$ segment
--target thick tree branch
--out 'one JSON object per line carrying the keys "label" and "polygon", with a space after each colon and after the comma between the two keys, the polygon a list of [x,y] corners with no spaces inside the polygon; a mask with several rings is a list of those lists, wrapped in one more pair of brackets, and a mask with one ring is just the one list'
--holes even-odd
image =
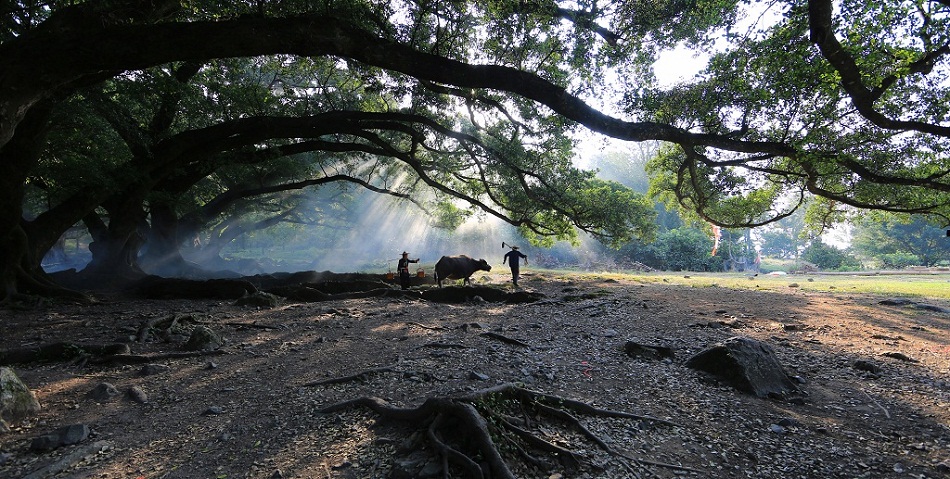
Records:
{"label": "thick tree branch", "polygon": [[[834,35],[833,5],[831,0],[808,0],[811,41],[820,49],[822,55],[841,76],[841,85],[860,114],[877,126],[887,129],[917,131],[944,137],[950,137],[950,127],[919,121],[904,121],[890,118],[875,108],[875,103],[891,85],[897,82],[898,78],[893,76],[886,77],[876,89],[870,88],[863,83],[861,70],[855,60]],[[910,65],[910,74],[929,72],[937,60],[950,53],[950,46],[943,45]]]}

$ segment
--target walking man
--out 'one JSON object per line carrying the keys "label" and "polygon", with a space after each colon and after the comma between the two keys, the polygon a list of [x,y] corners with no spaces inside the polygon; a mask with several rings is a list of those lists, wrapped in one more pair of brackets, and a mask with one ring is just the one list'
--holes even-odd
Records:
{"label": "walking man", "polygon": [[510,267],[512,274],[512,280],[514,287],[518,288],[518,282],[520,274],[520,269],[519,260],[524,258],[526,266],[528,263],[527,256],[520,252],[518,246],[511,246],[511,251],[510,251],[504,255],[503,264],[507,262]]}

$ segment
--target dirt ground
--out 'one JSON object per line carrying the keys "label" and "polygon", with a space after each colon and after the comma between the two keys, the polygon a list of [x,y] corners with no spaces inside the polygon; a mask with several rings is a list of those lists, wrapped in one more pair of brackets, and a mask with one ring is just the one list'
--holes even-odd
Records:
{"label": "dirt ground", "polygon": [[[54,304],[34,310],[0,310],[0,351],[70,340],[79,344],[129,343],[133,354],[144,355],[180,351],[188,327],[203,323],[226,338],[223,354],[155,361],[168,368],[143,376],[143,364],[98,363],[88,360],[12,365],[15,372],[34,392],[43,410],[0,434],[0,477],[137,478],[350,478],[443,477],[415,425],[388,419],[361,407],[327,414],[320,408],[363,396],[379,397],[398,407],[415,407],[427,398],[464,394],[507,383],[604,408],[639,415],[639,419],[578,416],[583,424],[620,455],[611,455],[560,421],[530,422],[533,434],[576,452],[581,468],[529,466],[512,447],[499,447],[518,478],[699,478],[950,478],[950,315],[947,301],[916,299],[917,304],[886,306],[876,295],[811,293],[792,288],[767,292],[590,277],[534,274],[523,277],[523,288],[545,294],[545,299],[527,305],[478,301],[450,304],[389,297],[306,303],[284,303],[275,308],[240,307],[223,300],[130,300],[113,298],[88,306]],[[786,400],[756,398],[683,364],[692,355],[734,335],[768,342],[788,373],[802,381],[800,394]],[[88,424],[93,434],[83,442],[46,452],[30,451],[32,439],[69,424]],[[140,341],[139,331],[147,321],[177,316],[183,332]],[[674,358],[654,360],[629,357],[623,350],[627,341],[674,348]],[[110,383],[123,393],[136,386],[146,397],[136,401],[122,395],[102,402],[87,396],[99,383]],[[477,276],[478,282],[510,289],[503,275]],[[314,382],[353,375],[376,368],[383,370],[324,386]],[[854,367],[859,359],[881,367],[877,374]]]}

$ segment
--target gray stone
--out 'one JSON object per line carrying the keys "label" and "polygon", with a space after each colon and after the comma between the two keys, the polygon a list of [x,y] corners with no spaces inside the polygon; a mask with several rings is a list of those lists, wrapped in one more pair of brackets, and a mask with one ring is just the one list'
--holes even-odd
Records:
{"label": "gray stone", "polygon": [[41,406],[27,386],[18,378],[12,369],[4,367],[0,367],[0,418],[9,422],[13,422],[18,421],[35,413],[41,410]]}
{"label": "gray stone", "polygon": [[879,374],[881,371],[881,366],[871,361],[865,360],[856,360],[853,364],[854,369],[868,372],[874,374]]}
{"label": "gray stone", "polygon": [[90,436],[90,428],[84,424],[76,424],[62,427],[51,433],[34,438],[30,445],[30,449],[36,451],[49,451],[65,445],[69,445],[76,444],[85,440]]}
{"label": "gray stone", "polygon": [[199,351],[214,350],[223,346],[224,342],[223,338],[207,326],[197,326],[192,332],[188,340],[182,349],[189,351]]}
{"label": "gray stone", "polygon": [[259,291],[252,294],[239,298],[234,305],[246,307],[273,308],[279,305],[280,301],[279,296],[266,292]]}
{"label": "gray stone", "polygon": [[116,387],[109,383],[104,382],[97,385],[97,386],[87,393],[87,397],[88,397],[96,401],[107,401],[113,399],[119,395],[120,393]]}
{"label": "gray stone", "polygon": [[627,341],[624,346],[624,351],[629,357],[655,360],[668,358],[671,359],[674,357],[674,352],[672,348],[664,346],[650,345],[641,344],[633,341]]}
{"label": "gray stone", "polygon": [[81,442],[88,438],[91,432],[89,427],[84,424],[77,424],[65,426],[56,430],[55,434],[60,437],[63,445],[69,445]]}
{"label": "gray stone", "polygon": [[30,446],[30,450],[42,452],[45,451],[49,451],[57,448],[61,446],[60,438],[54,434],[49,434],[37,437],[32,440]]}
{"label": "gray stone", "polygon": [[440,461],[428,461],[419,472],[418,475],[419,478],[435,478],[444,476],[443,471],[443,467]]}
{"label": "gray stone", "polygon": [[797,390],[795,384],[784,371],[773,350],[768,344],[746,337],[732,337],[691,357],[686,363],[686,367],[707,372],[723,380],[738,390],[753,394],[758,397],[784,396]]}
{"label": "gray stone", "polygon": [[148,402],[148,397],[146,393],[140,388],[135,386],[129,388],[127,392],[128,397],[132,400],[136,402],[144,404]]}
{"label": "gray stone", "polygon": [[481,373],[475,372],[470,372],[469,377],[469,379],[474,380],[479,380],[484,381],[490,379],[490,376]]}
{"label": "gray stone", "polygon": [[148,376],[163,373],[168,371],[172,368],[166,365],[156,364],[147,364],[142,367],[140,371],[140,375],[144,376]]}
{"label": "gray stone", "polygon": [[793,418],[782,418],[777,424],[786,428],[791,427],[800,427],[801,423],[797,420]]}

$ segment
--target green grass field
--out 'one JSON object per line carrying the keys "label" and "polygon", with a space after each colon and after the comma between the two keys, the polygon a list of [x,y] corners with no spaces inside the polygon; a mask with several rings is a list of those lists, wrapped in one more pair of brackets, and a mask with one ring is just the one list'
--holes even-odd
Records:
{"label": "green grass field", "polygon": [[533,270],[536,274],[547,277],[572,276],[584,279],[611,279],[653,283],[660,282],[695,287],[722,287],[742,289],[770,291],[780,291],[795,288],[805,291],[836,293],[866,293],[900,297],[921,297],[945,299],[950,300],[950,274],[849,274],[845,273],[831,274],[801,274],[778,276],[764,275],[752,276],[742,273],[704,273],[682,272],[638,273],[633,274],[573,272],[549,270]]}

